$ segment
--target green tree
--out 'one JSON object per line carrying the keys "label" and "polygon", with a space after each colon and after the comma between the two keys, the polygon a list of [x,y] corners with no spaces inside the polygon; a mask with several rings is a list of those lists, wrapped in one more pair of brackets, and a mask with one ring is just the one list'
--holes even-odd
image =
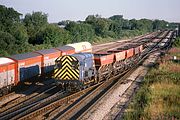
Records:
{"label": "green tree", "polygon": [[153,30],[160,30],[164,29],[168,27],[167,24],[168,26],[168,22],[167,22],[163,20],[154,20],[153,23]]}
{"label": "green tree", "polygon": [[8,55],[17,53],[17,48],[16,47],[17,45],[15,43],[16,39],[10,34],[6,32],[0,31],[0,48],[1,54],[7,56]]}
{"label": "green tree", "polygon": [[72,37],[72,42],[74,42],[87,41],[92,42],[93,39],[95,35],[95,32],[91,25],[85,23],[81,23],[69,22],[65,28],[67,30],[71,33]]}
{"label": "green tree", "polygon": [[29,34],[29,43],[34,44],[36,44],[35,37],[41,30],[41,28],[42,30],[44,26],[48,24],[47,19],[47,14],[45,14],[41,12],[34,12],[31,14],[26,14],[24,20],[23,20],[25,27],[26,25],[28,36]]}
{"label": "green tree", "polygon": [[54,47],[55,47],[66,44],[70,42],[70,36],[68,32],[63,29],[58,27],[57,25],[49,24],[50,25],[46,25],[36,36],[36,43],[39,44],[48,44],[53,46]]}
{"label": "green tree", "polygon": [[26,28],[22,23],[16,23],[10,27],[11,29],[9,33],[13,35],[16,39],[15,44],[20,45],[21,44],[28,43],[28,36]]}
{"label": "green tree", "polygon": [[95,15],[97,16],[91,15],[90,15],[86,18],[85,23],[91,24],[95,30],[95,34],[98,36],[104,37],[108,37],[108,34],[107,34],[109,30],[110,22],[110,20],[105,18],[101,18],[100,15]]}
{"label": "green tree", "polygon": [[20,16],[21,14],[16,11],[12,8],[8,8],[2,5],[0,5],[0,30],[3,31],[9,32],[11,27],[14,23],[20,22]]}

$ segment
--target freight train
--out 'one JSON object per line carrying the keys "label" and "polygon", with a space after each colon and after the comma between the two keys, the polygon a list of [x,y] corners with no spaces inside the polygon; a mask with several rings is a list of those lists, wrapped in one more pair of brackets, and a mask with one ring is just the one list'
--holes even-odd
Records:
{"label": "freight train", "polygon": [[[54,72],[54,77],[56,80],[57,85],[62,87],[63,88],[68,91],[77,91],[98,83],[102,81],[107,80],[111,77],[120,74],[130,68],[134,65],[137,64],[140,59],[149,52],[149,50],[163,40],[164,43],[164,41],[169,42],[171,38],[166,38],[164,37],[169,36],[174,33],[173,32],[165,31],[157,38],[152,40],[150,39],[146,41],[142,41],[135,43],[130,43],[127,45],[115,48],[110,49],[103,52],[91,53],[77,53],[69,55],[62,56],[56,59],[56,64]],[[165,40],[168,39],[167,41]]]}
{"label": "freight train", "polygon": [[[136,63],[147,50],[148,46],[153,46],[154,43],[148,39],[143,40],[138,43],[133,44],[135,45],[130,44],[126,46],[119,48],[115,48],[108,50],[104,52],[100,52],[92,54],[92,47],[89,42],[85,42],[70,44],[60,47],[32,52],[23,54],[13,55],[9,57],[0,57],[0,96],[6,94],[10,91],[12,87],[16,86],[20,83],[27,81],[32,81],[42,76],[46,76],[54,70],[53,76],[56,80],[57,84],[61,84],[64,88],[71,89],[82,89],[82,88],[99,82],[109,78],[113,75],[115,75],[126,69]],[[172,36],[173,33],[170,33],[167,35]],[[170,41],[164,40],[165,43]],[[164,36],[166,35],[161,35]]]}
{"label": "freight train", "polygon": [[54,68],[55,64],[55,60],[60,56],[77,53],[80,52],[90,52],[92,51],[92,47],[90,43],[88,42],[81,42],[79,43],[69,44],[64,46],[50,49],[42,50],[37,51],[28,53],[13,55],[9,57],[0,57],[0,95],[2,95],[7,94],[10,90],[11,92],[11,88],[18,85],[19,83],[23,83],[25,81],[36,79],[40,76],[44,76],[52,72]]}

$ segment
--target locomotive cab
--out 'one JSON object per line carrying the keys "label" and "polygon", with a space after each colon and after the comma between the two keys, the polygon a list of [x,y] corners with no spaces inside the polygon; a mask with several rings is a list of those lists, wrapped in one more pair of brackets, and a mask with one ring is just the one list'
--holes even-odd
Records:
{"label": "locomotive cab", "polygon": [[85,87],[94,83],[96,77],[95,76],[95,72],[96,74],[93,58],[94,58],[93,54],[89,53],[79,53],[75,54],[62,56],[57,59],[56,60],[56,67],[54,73],[54,77],[56,80],[57,85],[60,85],[67,90],[67,89],[72,91],[72,89],[81,89]]}

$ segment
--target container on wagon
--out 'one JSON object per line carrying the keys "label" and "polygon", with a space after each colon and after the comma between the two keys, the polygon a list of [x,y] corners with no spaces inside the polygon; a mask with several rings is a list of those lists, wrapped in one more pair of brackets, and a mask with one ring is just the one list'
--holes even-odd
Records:
{"label": "container on wagon", "polygon": [[20,80],[22,82],[33,77],[37,76],[41,74],[41,65],[42,55],[41,55],[37,53],[31,52],[29,53],[19,54],[10,56],[10,58],[16,61],[17,63],[17,68],[18,80]]}
{"label": "container on wagon", "polygon": [[15,61],[12,60],[12,59],[4,57],[0,57],[0,89],[10,86],[14,86],[14,85],[18,84],[19,80],[18,82],[17,76],[17,72],[16,68],[17,69]]}
{"label": "container on wagon", "polygon": [[113,63],[114,59],[114,54],[112,54],[105,52],[97,52],[99,53],[95,53],[94,56],[95,64],[96,66],[100,66],[107,65]]}
{"label": "container on wagon", "polygon": [[61,54],[61,52],[59,50],[55,49],[43,49],[45,50],[40,50],[35,52],[38,53],[42,55],[42,65],[41,63],[42,69],[41,68],[42,74],[45,74],[51,72],[53,69],[54,71],[55,61]]}
{"label": "container on wagon", "polygon": [[75,53],[84,52],[92,52],[92,47],[91,43],[87,42],[82,42],[78,43],[68,44],[65,46],[70,46],[74,48],[75,49]]}

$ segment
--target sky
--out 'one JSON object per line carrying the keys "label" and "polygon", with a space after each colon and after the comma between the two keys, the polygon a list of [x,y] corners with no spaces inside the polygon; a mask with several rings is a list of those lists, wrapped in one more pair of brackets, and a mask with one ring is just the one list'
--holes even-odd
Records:
{"label": "sky", "polygon": [[17,11],[25,15],[25,14],[40,11],[44,13],[48,14],[48,20],[50,23],[57,22],[64,20],[71,20],[76,21],[80,20],[83,21],[89,15],[95,15],[97,14],[102,16],[100,17],[104,17],[107,18],[114,15],[123,15],[125,19],[140,19],[145,18],[155,20],[153,19],[158,19],[165,20],[171,22],[180,22],[180,0],[0,0],[0,4],[3,5],[7,7],[12,7]]}

